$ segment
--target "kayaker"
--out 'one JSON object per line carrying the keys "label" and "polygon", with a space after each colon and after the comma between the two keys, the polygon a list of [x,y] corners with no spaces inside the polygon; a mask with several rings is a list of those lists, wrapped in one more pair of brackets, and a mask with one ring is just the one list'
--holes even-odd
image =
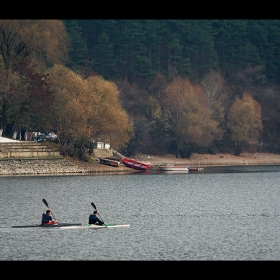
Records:
{"label": "kayaker", "polygon": [[89,224],[103,225],[105,223],[99,219],[97,216],[97,215],[100,213],[95,210],[93,213],[94,214],[90,214],[89,219]]}
{"label": "kayaker", "polygon": [[57,220],[53,221],[52,220],[51,211],[49,207],[46,211],[46,213],[43,213],[42,216],[42,222],[40,222],[44,225],[53,224],[57,224],[58,222]]}

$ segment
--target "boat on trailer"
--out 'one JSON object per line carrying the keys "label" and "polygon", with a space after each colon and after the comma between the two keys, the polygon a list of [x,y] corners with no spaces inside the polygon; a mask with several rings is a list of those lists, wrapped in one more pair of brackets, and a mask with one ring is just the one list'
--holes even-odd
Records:
{"label": "boat on trailer", "polygon": [[100,158],[100,164],[110,165],[111,166],[118,167],[120,166],[120,162],[119,161],[105,158]]}
{"label": "boat on trailer", "polygon": [[122,163],[126,166],[130,168],[132,168],[136,170],[148,171],[151,167],[151,166],[150,162],[142,162],[127,158],[122,158]]}

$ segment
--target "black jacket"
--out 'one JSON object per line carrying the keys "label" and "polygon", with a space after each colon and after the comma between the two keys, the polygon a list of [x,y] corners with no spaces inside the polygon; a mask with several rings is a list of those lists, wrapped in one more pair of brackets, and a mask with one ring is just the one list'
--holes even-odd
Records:
{"label": "black jacket", "polygon": [[89,216],[89,222],[87,223],[92,224],[102,225],[105,223],[99,219],[96,215],[92,214]]}
{"label": "black jacket", "polygon": [[46,214],[47,213],[43,213],[42,216],[42,224],[47,223],[50,221],[52,221],[52,217],[51,216]]}

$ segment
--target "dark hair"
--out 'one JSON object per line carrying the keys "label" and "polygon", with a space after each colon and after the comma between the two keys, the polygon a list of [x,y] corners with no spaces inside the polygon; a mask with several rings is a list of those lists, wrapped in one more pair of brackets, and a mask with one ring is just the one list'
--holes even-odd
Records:
{"label": "dark hair", "polygon": [[93,214],[97,214],[97,213],[96,209],[93,213]]}
{"label": "dark hair", "polygon": [[48,210],[46,210],[46,214],[50,213],[51,212],[48,208]]}

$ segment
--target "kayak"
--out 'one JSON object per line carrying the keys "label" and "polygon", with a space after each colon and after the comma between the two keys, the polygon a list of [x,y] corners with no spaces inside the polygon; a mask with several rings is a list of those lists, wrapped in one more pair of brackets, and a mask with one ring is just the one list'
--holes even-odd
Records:
{"label": "kayak", "polygon": [[[58,223],[56,224],[44,224],[28,225],[12,226],[12,228],[57,228],[61,229],[81,228],[92,228],[96,229],[101,228],[107,228],[124,227],[128,227],[131,225],[127,224],[103,224],[104,225],[87,224],[83,225],[82,223]],[[96,205],[92,202],[91,201],[91,206],[95,209],[96,213],[97,211]],[[44,199],[42,199],[43,203],[49,208],[48,202]],[[50,212],[52,215],[54,219],[55,219],[54,215],[49,210],[46,212]]]}
{"label": "kayak", "polygon": [[84,228],[93,229],[108,228],[125,227],[130,227],[130,225],[128,224],[115,224],[109,223],[105,225],[101,225],[89,224],[81,225],[65,227],[61,227],[61,229],[72,228]]}
{"label": "kayak", "polygon": [[41,225],[43,224],[29,225],[13,226],[11,227],[14,228],[37,228],[35,227],[44,228],[62,228],[66,227],[64,228],[75,226],[82,226],[82,223],[60,223],[58,224],[53,224]]}
{"label": "kayak", "polygon": [[39,228],[53,228],[66,229],[85,228],[92,228],[96,229],[105,228],[126,227],[128,227],[131,225],[127,224],[112,224],[101,225],[87,224],[83,225],[82,223],[60,223],[58,224],[53,224],[43,225],[39,224],[35,225],[28,225],[16,226],[12,226],[12,228]]}

